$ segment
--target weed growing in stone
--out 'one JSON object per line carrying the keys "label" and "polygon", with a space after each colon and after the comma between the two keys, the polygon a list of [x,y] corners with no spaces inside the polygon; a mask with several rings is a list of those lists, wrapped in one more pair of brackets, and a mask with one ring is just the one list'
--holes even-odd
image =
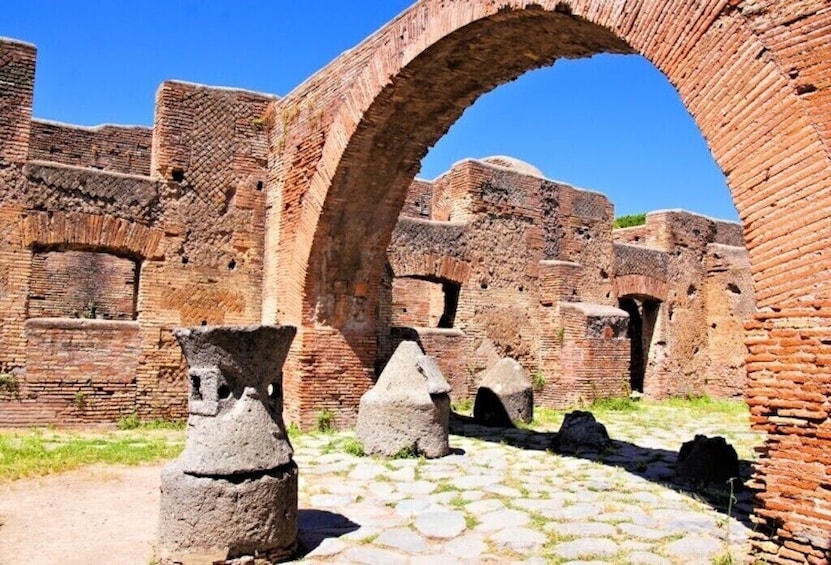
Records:
{"label": "weed growing in stone", "polygon": [[365,452],[363,446],[357,439],[353,438],[348,438],[343,441],[342,446],[343,451],[348,454],[358,457],[362,457],[365,456]]}
{"label": "weed growing in stone", "polygon": [[334,415],[329,409],[323,409],[316,414],[316,429],[318,432],[325,433],[331,432],[335,430],[335,424]]}
{"label": "weed growing in stone", "polygon": [[469,513],[465,512],[465,520],[466,526],[469,530],[474,528],[480,524],[478,518]]}
{"label": "weed growing in stone", "polygon": [[473,406],[473,400],[470,398],[465,398],[457,401],[452,404],[452,410],[457,413],[462,414],[468,415],[472,412]]}
{"label": "weed growing in stone", "polygon": [[535,371],[531,376],[532,383],[534,391],[541,391],[544,387],[546,383],[546,379],[544,374],[540,371]]}
{"label": "weed growing in stone", "polygon": [[461,509],[465,507],[468,502],[464,498],[460,493],[454,496],[449,502],[451,506],[457,509]]}
{"label": "weed growing in stone", "polygon": [[294,439],[299,438],[302,434],[302,430],[296,422],[292,422],[287,425],[286,431],[289,438]]}
{"label": "weed growing in stone", "polygon": [[77,391],[74,395],[73,400],[73,404],[80,410],[84,410],[87,406],[87,399],[85,393],[81,391]]}
{"label": "weed growing in stone", "polygon": [[19,383],[16,375],[12,373],[0,373],[0,393],[4,392],[16,398],[19,392]]}
{"label": "weed growing in stone", "polygon": [[400,449],[397,453],[393,455],[392,459],[410,459],[418,457],[418,452],[416,446],[407,446]]}

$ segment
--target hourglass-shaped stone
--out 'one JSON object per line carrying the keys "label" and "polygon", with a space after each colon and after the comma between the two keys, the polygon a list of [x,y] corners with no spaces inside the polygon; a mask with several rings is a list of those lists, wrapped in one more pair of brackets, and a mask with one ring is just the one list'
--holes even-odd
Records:
{"label": "hourglass-shaped stone", "polygon": [[206,327],[194,329],[179,329],[174,332],[187,359],[190,387],[188,427],[185,448],[181,456],[166,467],[162,473],[159,548],[162,560],[189,562],[189,557],[228,559],[249,555],[267,556],[271,561],[289,558],[296,548],[297,528],[297,469],[282,417],[282,368],[296,330],[292,327],[253,326],[249,327]]}

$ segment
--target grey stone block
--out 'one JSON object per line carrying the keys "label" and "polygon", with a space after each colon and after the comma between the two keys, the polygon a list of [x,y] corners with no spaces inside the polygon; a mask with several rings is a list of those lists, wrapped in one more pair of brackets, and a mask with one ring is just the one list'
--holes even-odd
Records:
{"label": "grey stone block", "polygon": [[250,327],[209,327],[174,331],[188,361],[190,385],[188,428],[185,447],[181,456],[162,472],[159,529],[159,551],[163,563],[198,563],[266,556],[272,562],[290,558],[297,548],[297,469],[282,417],[282,367],[295,332],[293,327],[254,326]]}
{"label": "grey stone block", "polygon": [[596,420],[591,412],[575,411],[566,414],[554,444],[561,452],[575,453],[586,451],[601,451],[610,445],[610,438],[604,425]]}
{"label": "grey stone block", "polygon": [[226,475],[268,470],[287,464],[292,460],[293,451],[286,434],[282,415],[283,403],[281,370],[296,330],[292,327],[262,326],[241,327],[208,327],[192,329],[177,329],[174,333],[188,359],[190,387],[188,429],[185,448],[181,456],[185,472],[196,475]]}
{"label": "grey stone block", "polygon": [[[484,373],[479,383],[479,389],[488,389],[495,394],[511,421],[529,423],[533,418],[533,385],[528,372],[515,360],[511,358],[503,358]],[[497,409],[480,402],[480,396],[477,392],[477,399],[474,409],[474,419],[486,425],[491,411]]]}
{"label": "grey stone block", "polygon": [[297,485],[298,469],[294,462],[270,472],[253,476],[231,476],[226,478],[195,476],[186,473],[181,461],[175,461],[165,467],[162,473],[159,533],[159,555],[164,561],[190,563],[209,557],[216,561],[248,555],[267,555],[271,561],[285,560],[293,555],[296,549],[298,496]]}
{"label": "grey stone block", "polygon": [[361,398],[356,428],[356,435],[367,454],[391,457],[406,449],[429,458],[442,457],[450,452],[448,436],[449,430],[450,399],[447,393],[450,388],[433,359],[424,355],[417,343],[405,340],[398,347],[374,387]]}

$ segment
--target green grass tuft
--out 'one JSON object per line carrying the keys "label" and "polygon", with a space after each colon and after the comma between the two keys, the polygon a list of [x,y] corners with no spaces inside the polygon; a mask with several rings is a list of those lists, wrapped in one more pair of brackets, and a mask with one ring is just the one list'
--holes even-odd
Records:
{"label": "green grass tuft", "polygon": [[641,406],[639,402],[635,401],[628,397],[608,397],[595,399],[593,403],[589,407],[589,411],[594,412],[634,412],[640,410]]}
{"label": "green grass tuft", "polygon": [[42,430],[34,430],[27,432],[0,432],[0,482],[67,471],[86,465],[101,463],[135,465],[174,458],[182,451],[184,440],[183,434],[176,434],[171,439],[169,431],[147,429],[139,432],[109,432],[93,434],[46,432]]}
{"label": "green grass tuft", "polygon": [[473,405],[473,399],[469,398],[465,398],[457,401],[452,404],[452,410],[457,413],[460,414],[468,415],[472,413]]}
{"label": "green grass tuft", "polygon": [[119,419],[116,425],[117,429],[122,430],[133,430],[137,429],[154,430],[184,430],[186,426],[186,420],[165,420],[161,419],[145,421],[140,420],[135,412]]}
{"label": "green grass tuft", "polygon": [[365,456],[364,448],[360,441],[354,438],[348,438],[343,441],[342,447],[344,452],[357,457],[361,457]]}
{"label": "green grass tuft", "polygon": [[615,219],[613,225],[613,229],[617,229],[644,225],[646,222],[646,213],[639,213],[635,214],[621,216]]}

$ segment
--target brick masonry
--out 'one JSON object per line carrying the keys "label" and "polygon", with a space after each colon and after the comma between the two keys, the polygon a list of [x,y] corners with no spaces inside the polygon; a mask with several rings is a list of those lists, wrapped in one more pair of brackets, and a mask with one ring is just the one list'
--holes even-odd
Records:
{"label": "brick masonry", "polygon": [[[637,388],[651,398],[703,394],[726,397],[743,395],[745,381],[743,324],[754,311],[753,284],[738,224],[712,220],[680,210],[649,213],[646,226],[612,231],[612,206],[604,196],[545,179],[529,165],[504,158],[462,161],[434,182],[416,180],[405,198],[408,203],[432,202],[433,208],[404,207],[419,214],[403,214],[392,235],[382,287],[390,294],[381,296],[378,323],[379,367],[392,353],[404,326],[419,334],[442,327],[447,283],[459,286],[452,323],[443,327],[455,329],[454,347],[421,340],[428,353],[439,357],[451,382],[463,384],[452,392],[455,399],[475,396],[478,375],[504,356],[512,356],[547,382],[536,390],[536,403],[560,409],[601,397],[627,395],[633,382],[629,356],[640,358]],[[646,331],[637,331],[642,350],[635,352],[628,334],[628,313],[616,309],[625,300],[635,301],[634,317],[646,317]]]}
{"label": "brick masonry", "polygon": [[[828,379],[825,364],[831,339],[831,260],[826,250],[831,230],[831,41],[831,11],[826,0],[676,0],[616,2],[601,0],[475,0],[468,2],[421,0],[357,47],[347,51],[284,98],[165,82],[158,96],[149,176],[120,176],[84,149],[77,161],[59,165],[25,164],[41,135],[30,117],[36,48],[13,40],[0,42],[0,310],[0,362],[5,375],[25,370],[27,355],[25,326],[33,248],[26,237],[30,215],[82,214],[91,232],[60,227],[48,232],[104,245],[72,250],[123,255],[123,246],[152,251],[135,257],[141,264],[137,311],[141,346],[135,404],[142,415],[183,415],[181,360],[168,330],[178,324],[264,322],[293,323],[300,328],[286,367],[287,416],[308,425],[317,410],[331,408],[341,423],[349,421],[359,396],[371,383],[377,350],[376,327],[391,289],[382,286],[387,248],[421,157],[479,95],[527,71],[560,59],[603,52],[643,54],[669,78],[698,124],[731,188],[747,243],[758,311],[746,328],[748,389],[755,427],[768,433],[757,468],[759,528],[773,531],[773,542],[758,549],[772,563],[827,562],[831,521]],[[563,259],[539,264],[540,272],[558,271],[586,282],[587,297],[614,291],[610,282]],[[673,319],[701,319],[711,287],[697,287]],[[730,259],[711,247],[703,266],[716,280],[733,269]],[[677,250],[700,237],[693,229],[681,239],[661,232],[652,236]],[[580,248],[559,247],[557,237],[532,238],[536,247],[568,254]],[[117,198],[119,183],[141,189],[139,201]],[[101,172],[80,172],[71,166],[104,166]],[[454,213],[446,202],[432,202],[431,207]],[[637,288],[640,275],[631,273],[627,288]],[[539,284],[561,291],[559,283],[546,279]],[[660,279],[642,285],[660,292]],[[115,233],[95,226],[119,226]],[[437,220],[466,221],[458,216]]]}
{"label": "brick masonry", "polygon": [[27,349],[25,371],[14,373],[14,380],[6,380],[0,390],[0,405],[3,411],[2,425],[44,425],[58,422],[63,425],[111,422],[116,418],[132,414],[135,410],[136,378],[139,355],[139,324],[135,322],[57,318],[29,319],[25,325]]}

